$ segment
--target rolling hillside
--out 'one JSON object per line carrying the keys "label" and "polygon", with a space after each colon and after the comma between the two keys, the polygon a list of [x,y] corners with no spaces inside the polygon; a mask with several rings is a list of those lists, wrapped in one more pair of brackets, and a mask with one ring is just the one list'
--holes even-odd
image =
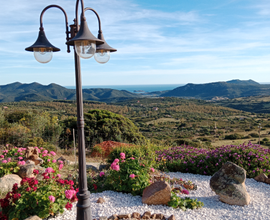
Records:
{"label": "rolling hillside", "polygon": [[[28,101],[40,101],[63,100],[76,100],[76,93],[74,89],[68,89],[56,84],[42,85],[36,82],[28,84],[24,84],[17,82],[11,84],[0,86],[0,102]],[[90,100],[106,102],[119,101],[139,97],[139,95],[126,91],[122,90],[122,91],[111,89],[83,89],[83,94],[84,100]]]}
{"label": "rolling hillside", "polygon": [[178,87],[168,92],[163,94],[162,96],[168,97],[180,97],[200,99],[206,100],[210,100],[216,98],[231,98],[244,97],[253,96],[266,95],[270,95],[270,85],[262,85],[254,81],[250,80],[245,81],[237,80],[232,80],[225,82],[218,82],[203,84],[194,84],[190,83],[184,86]]}

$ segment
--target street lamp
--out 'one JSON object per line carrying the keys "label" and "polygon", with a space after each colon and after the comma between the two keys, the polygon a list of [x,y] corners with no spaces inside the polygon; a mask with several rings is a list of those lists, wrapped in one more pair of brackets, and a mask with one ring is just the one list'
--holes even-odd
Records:
{"label": "street lamp", "polygon": [[[100,19],[96,11],[91,8],[84,8],[84,4],[83,0],[76,0],[76,4],[74,24],[69,26],[67,15],[64,9],[57,5],[50,5],[44,8],[40,16],[40,25],[38,37],[35,43],[31,46],[24,49],[27,51],[34,52],[34,55],[37,61],[41,63],[48,63],[52,58],[53,52],[57,52],[61,50],[51,44],[46,37],[43,26],[43,15],[48,8],[58,8],[64,13],[65,19],[67,52],[70,53],[70,46],[73,46],[74,52],[75,67],[76,87],[77,113],[78,142],[79,160],[79,191],[77,194],[78,199],[77,206],[77,220],[92,220],[90,204],[90,193],[87,187],[86,165],[85,150],[84,124],[83,109],[83,104],[82,89],[81,76],[80,57],[86,59],[94,56],[97,62],[104,64],[109,60],[111,52],[115,52],[116,50],[107,44],[102,33]],[[97,16],[99,24],[99,32],[97,38],[93,36],[88,27],[85,16],[85,11],[92,10]],[[78,21],[78,20],[79,2],[81,6],[80,27]]]}

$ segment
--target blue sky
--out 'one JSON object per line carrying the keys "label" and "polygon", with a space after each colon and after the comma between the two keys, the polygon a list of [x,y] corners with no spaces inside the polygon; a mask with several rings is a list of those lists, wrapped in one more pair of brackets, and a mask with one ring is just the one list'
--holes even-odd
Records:
{"label": "blue sky", "polygon": [[[170,84],[203,83],[236,79],[252,79],[258,82],[270,82],[270,0],[264,0],[145,0],[84,0],[85,7],[92,7],[99,13],[105,38],[110,45],[119,51],[112,53],[110,61],[105,64],[98,64],[94,58],[86,60],[81,60],[83,85],[125,85],[148,84]],[[33,54],[24,50],[35,42],[39,28],[39,16],[44,7],[51,4],[58,4],[66,10],[70,25],[74,18],[75,0],[48,0],[44,1],[22,0],[11,0],[2,2],[0,17],[0,85],[16,82],[28,83],[37,82],[46,85],[52,83],[71,86],[75,84],[73,53],[66,53],[64,17],[61,11],[57,9],[48,10],[44,16],[44,26],[46,35],[50,42],[62,51],[53,54],[53,58],[48,64],[41,64],[36,61]],[[86,15],[89,27],[93,34],[97,36],[97,19],[89,10]]]}

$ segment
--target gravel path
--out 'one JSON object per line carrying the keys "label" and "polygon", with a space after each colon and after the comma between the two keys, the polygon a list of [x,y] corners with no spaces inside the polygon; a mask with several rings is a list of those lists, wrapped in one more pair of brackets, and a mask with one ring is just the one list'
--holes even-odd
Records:
{"label": "gravel path", "polygon": [[[181,178],[184,180],[190,180],[198,186],[197,191],[190,191],[189,197],[194,199],[196,198],[204,203],[204,207],[200,209],[183,211],[179,209],[174,209],[166,206],[156,205],[148,205],[141,203],[141,196],[133,196],[129,194],[118,193],[110,191],[106,191],[101,193],[95,193],[91,194],[91,209],[93,218],[97,218],[102,216],[106,216],[108,217],[113,214],[123,214],[135,212],[138,212],[142,214],[146,211],[150,211],[152,213],[161,213],[168,217],[173,214],[177,220],[195,220],[199,219],[210,220],[237,220],[235,219],[244,220],[270,220],[270,185],[264,183],[258,182],[253,179],[246,179],[246,187],[251,199],[250,205],[244,207],[240,206],[230,205],[220,202],[217,195],[210,189],[209,183],[211,176],[206,176],[177,172],[175,173],[171,172],[167,174],[171,177]],[[71,211],[66,211],[55,219],[60,220],[76,220],[76,204],[75,204]],[[103,197],[106,202],[102,204],[95,203],[99,197]]]}

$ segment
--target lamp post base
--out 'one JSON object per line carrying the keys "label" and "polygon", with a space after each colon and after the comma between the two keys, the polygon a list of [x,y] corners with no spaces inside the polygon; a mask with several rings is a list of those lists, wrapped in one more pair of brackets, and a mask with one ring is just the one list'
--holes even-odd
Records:
{"label": "lamp post base", "polygon": [[77,193],[78,202],[77,203],[77,220],[92,220],[91,206],[90,199],[90,192],[88,191],[84,194]]}

